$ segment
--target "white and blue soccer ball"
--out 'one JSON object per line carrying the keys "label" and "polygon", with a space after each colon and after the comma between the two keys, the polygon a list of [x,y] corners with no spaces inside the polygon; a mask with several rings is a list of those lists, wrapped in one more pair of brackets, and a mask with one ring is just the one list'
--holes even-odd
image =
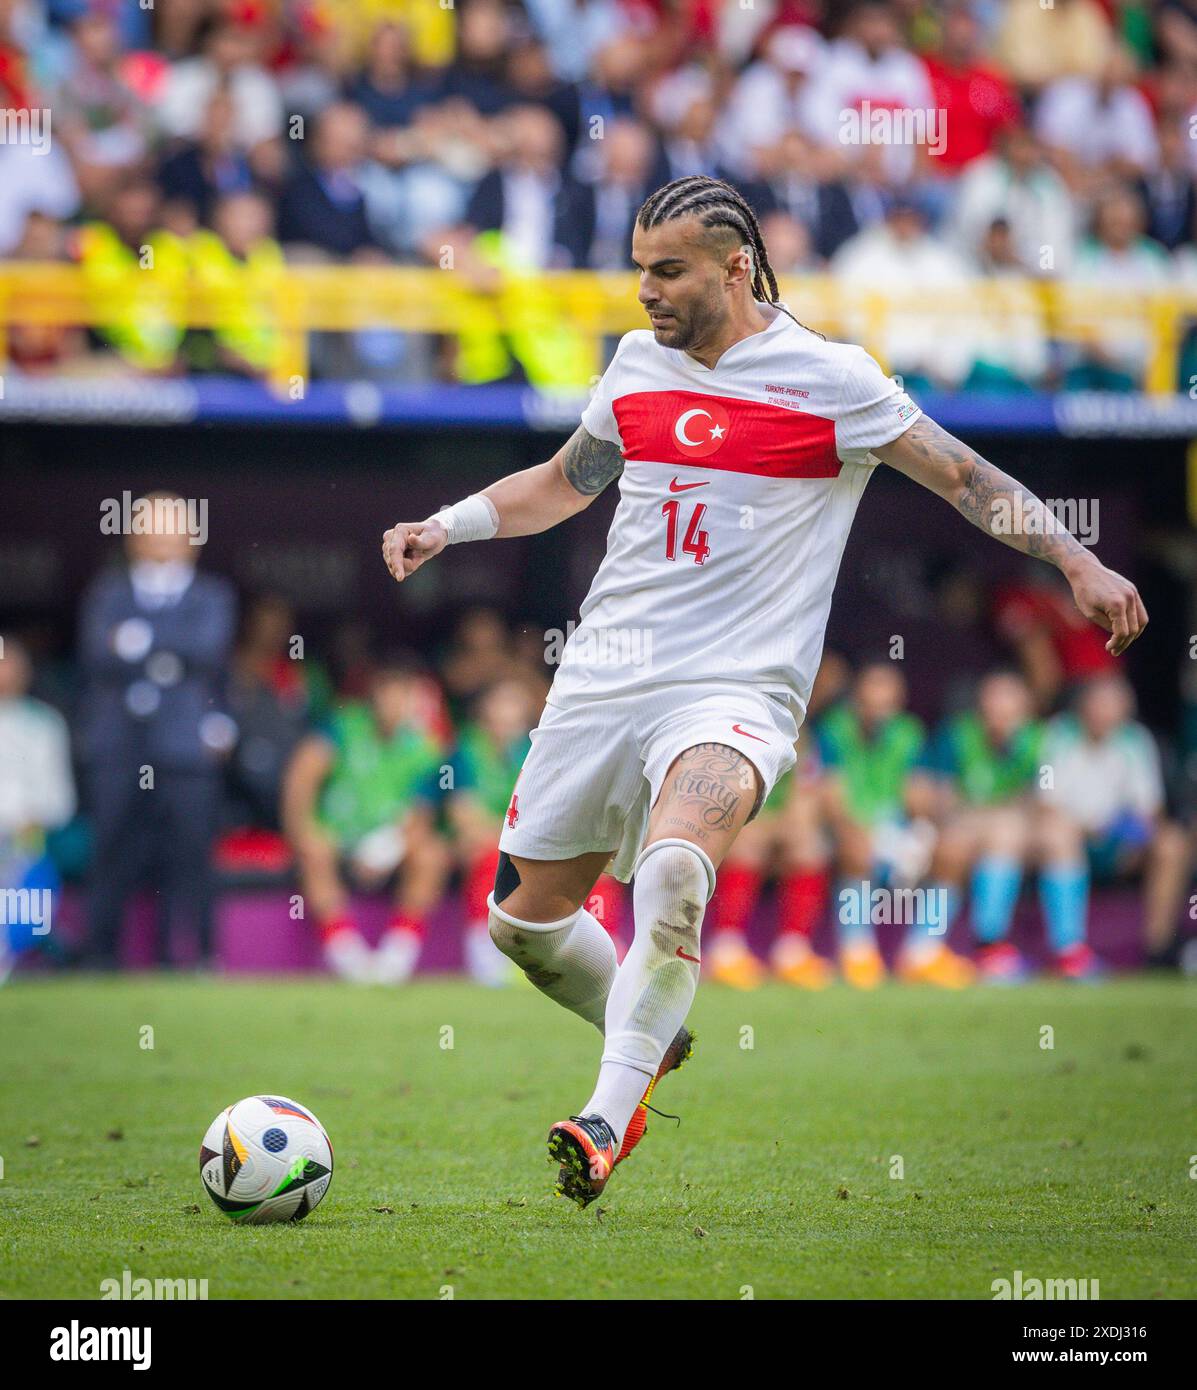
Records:
{"label": "white and blue soccer ball", "polygon": [[332,1146],[326,1131],[311,1111],[284,1096],[258,1095],[241,1100],[218,1115],[205,1134],[199,1156],[201,1180],[212,1201],[233,1220],[244,1225],[301,1220],[319,1204],[330,1186],[333,1167]]}

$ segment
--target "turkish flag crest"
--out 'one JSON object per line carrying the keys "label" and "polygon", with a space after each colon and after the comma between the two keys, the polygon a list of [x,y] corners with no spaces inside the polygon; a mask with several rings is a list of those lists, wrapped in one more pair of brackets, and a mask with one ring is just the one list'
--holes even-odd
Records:
{"label": "turkish flag crest", "polygon": [[703,405],[689,407],[681,412],[674,421],[673,430],[674,441],[682,454],[694,458],[705,458],[715,453],[724,444],[730,429],[730,421],[727,411],[715,400],[708,397]]}

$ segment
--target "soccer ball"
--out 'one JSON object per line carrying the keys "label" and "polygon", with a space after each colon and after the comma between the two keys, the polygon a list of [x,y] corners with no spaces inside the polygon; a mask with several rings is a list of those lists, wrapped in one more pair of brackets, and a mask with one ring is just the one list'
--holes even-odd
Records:
{"label": "soccer ball", "polygon": [[199,1154],[200,1179],[213,1202],[233,1220],[246,1225],[301,1220],[317,1206],[329,1188],[333,1166],[332,1146],[325,1129],[311,1112],[286,1097],[260,1095],[241,1100],[218,1115],[205,1134]]}

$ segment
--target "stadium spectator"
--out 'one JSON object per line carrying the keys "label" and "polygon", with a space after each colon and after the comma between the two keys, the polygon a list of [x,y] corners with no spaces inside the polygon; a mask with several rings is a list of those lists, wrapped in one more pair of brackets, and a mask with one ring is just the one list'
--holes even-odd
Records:
{"label": "stadium spectator", "polygon": [[179,308],[188,267],[186,243],[162,224],[163,207],[155,186],[147,180],[134,179],[116,190],[109,207],[107,221],[91,221],[79,229],[76,252],[90,293],[103,312],[95,333],[113,349],[126,367],[145,374],[172,374],[181,369],[179,353],[186,332]]}
{"label": "stadium spectator", "polygon": [[346,82],[351,56],[346,34],[330,17],[317,6],[309,6],[301,11],[294,29],[290,61],[276,76],[282,103],[289,125],[294,127],[297,116],[305,122],[318,117],[319,113],[339,97]]}
{"label": "stadium spectator", "polygon": [[[825,773],[825,805],[839,879],[835,894],[840,964],[844,979],[855,988],[873,989],[883,981],[886,971],[875,937],[873,907],[876,889],[915,888],[926,875],[934,840],[935,787],[924,766],[927,738],[921,721],[905,710],[906,682],[898,666],[883,659],[860,666],[849,698],[831,709],[816,725],[819,754]],[[907,927],[897,966],[902,979],[961,989],[975,978],[972,965],[943,944],[950,910],[946,885],[936,885],[911,898],[916,915]]]}
{"label": "stadium spectator", "polygon": [[786,27],[775,30],[765,44],[762,57],[743,72],[731,91],[720,120],[720,136],[725,162],[743,179],[767,178],[769,169],[776,170],[779,162],[771,155],[789,134],[810,137],[819,129],[811,98],[812,77],[826,59],[826,45],[815,30],[801,27]]}
{"label": "stadium spectator", "polygon": [[[843,245],[832,260],[832,271],[845,286],[862,289],[902,287],[902,299],[889,311],[879,350],[890,369],[900,374],[909,387],[956,388],[968,377],[975,359],[968,305],[969,268],[955,251],[930,233],[921,204],[911,196],[893,196],[885,220],[858,233]],[[863,320],[853,330],[859,337],[868,336]]]}
{"label": "stadium spectator", "polygon": [[1197,15],[1190,0],[1162,0],[1155,13],[1155,36],[1162,53],[1179,67],[1197,65]]}
{"label": "stadium spectator", "polygon": [[198,230],[190,237],[189,252],[194,281],[208,303],[220,309],[220,320],[210,331],[215,353],[214,369],[231,374],[263,379],[279,366],[280,337],[274,310],[284,260],[282,250],[272,236],[272,208],[265,198],[250,191],[222,197],[214,206],[212,231]]}
{"label": "stadium spectator", "polygon": [[[852,164],[863,146],[875,142],[871,126],[876,115],[934,112],[934,94],[924,65],[902,45],[897,13],[886,0],[859,0],[850,8],[841,36],[831,44],[825,61],[820,63],[810,93],[810,108],[814,116],[813,134],[831,149],[838,150],[846,165]],[[910,133],[898,125],[881,147],[886,177],[896,183],[906,181],[925,167],[929,151],[915,142],[917,131],[912,122]]]}
{"label": "stadium spectator", "polygon": [[526,0],[527,13],[547,46],[553,71],[562,81],[577,83],[586,78],[599,51],[626,31],[629,22],[626,10],[617,0]]}
{"label": "stadium spectator", "polygon": [[977,944],[976,963],[982,979],[1002,983],[1019,981],[1028,974],[1028,965],[1009,938],[1023,874],[1032,846],[1032,798],[1041,772],[1043,728],[1034,718],[1030,689],[1018,674],[998,671],[983,678],[977,690],[975,707],[947,720],[935,739],[930,764],[940,784],[940,829],[932,864],[932,878],[950,888],[953,902],[960,900],[968,886],[972,927]]}
{"label": "stadium spectator", "polygon": [[944,123],[943,151],[933,156],[932,171],[940,176],[954,176],[975,160],[990,152],[999,133],[1020,119],[1018,97],[1004,74],[984,59],[981,27],[972,5],[954,0],[944,10],[942,42],[939,51],[922,56],[930,79],[934,107]]}
{"label": "stadium spectator", "polygon": [[661,176],[667,181],[695,174],[706,174],[721,178],[725,173],[722,150],[717,131],[719,112],[712,78],[705,70],[690,66],[678,70],[662,80],[653,93],[652,109],[662,132],[663,163]]}
{"label": "stadium spectator", "polygon": [[[0,636],[0,896],[5,904],[17,904],[17,913],[0,912],[0,984],[4,984],[21,953],[36,945],[53,930],[53,897],[59,878],[47,851],[47,835],[67,823],[75,811],[75,789],[71,767],[70,738],[65,720],[54,708],[29,695],[33,667],[25,647],[13,635]],[[38,895],[22,900],[21,894]]]}
{"label": "stadium spectator", "polygon": [[523,269],[561,268],[584,264],[593,229],[593,201],[572,174],[561,171],[565,153],[562,126],[553,114],[539,105],[525,104],[511,108],[500,120],[504,149],[498,165],[483,178],[473,192],[466,214],[467,223],[478,233],[487,234],[492,256],[502,264]]}
{"label": "stadium spectator", "polygon": [[161,894],[158,951],[162,962],[184,934],[192,938],[202,963],[212,956],[209,854],[216,829],[223,761],[234,738],[221,693],[235,628],[235,598],[226,579],[196,571],[204,530],[193,502],[170,493],[154,492],[136,500],[125,542],[127,566],[102,571],[86,592],[80,614],[79,662],[84,684],[79,730],[94,843],[89,879],[87,959],[96,968],[114,967],[124,910],[144,872],[153,865]]}
{"label": "stadium spectator", "polygon": [[227,90],[232,98],[234,135],[239,146],[246,151],[283,135],[284,110],[277,83],[260,63],[260,32],[251,25],[217,19],[212,22],[202,43],[202,54],[177,61],[169,70],[165,87],[155,107],[158,123],[167,137],[194,142],[198,140],[211,99],[218,90]]}
{"label": "stadium spectator", "polygon": [[971,322],[976,358],[965,388],[970,391],[999,392],[1019,391],[1042,386],[1052,364],[1043,305],[1016,250],[1008,221],[998,217],[988,230],[979,255],[979,267],[985,277],[976,287],[978,311]]}
{"label": "stadium spectator", "polygon": [[220,89],[211,98],[197,139],[177,149],[161,162],[156,176],[164,199],[185,203],[199,223],[210,225],[213,206],[219,197],[251,191],[255,185],[255,175],[249,156],[235,139],[235,113],[233,99],[228,91]]}
{"label": "stadium spectator", "polygon": [[434,89],[430,81],[417,75],[412,53],[409,33],[405,25],[383,22],[377,26],[371,37],[363,69],[347,83],[346,99],[363,109],[373,126],[381,129],[406,126],[434,99]]}
{"label": "stadium spectator", "polygon": [[1050,165],[1036,136],[1027,126],[1015,124],[1001,131],[995,152],[972,161],[960,176],[955,205],[949,219],[949,234],[960,251],[971,259],[977,256],[987,234],[996,219],[1003,218],[1009,226],[1018,258],[1033,275],[1052,277],[1067,273],[1072,263],[1078,227],[1077,212],[1066,184]]}
{"label": "stadium spectator", "polygon": [[650,77],[650,54],[646,46],[630,34],[611,41],[596,54],[589,80],[583,83],[580,92],[580,103],[589,123],[597,118],[609,123],[619,117],[639,117],[642,113],[642,89]]}
{"label": "stadium spectator", "polygon": [[22,238],[28,216],[35,211],[60,221],[72,217],[81,206],[80,189],[64,141],[53,140],[53,111],[28,78],[24,53],[13,32],[17,7],[10,5],[0,10],[0,110],[4,111],[5,137],[0,143],[0,257],[9,254]]}
{"label": "stadium spectator", "polygon": [[[86,350],[86,338],[82,329],[71,325],[25,322],[10,322],[6,327],[8,369],[17,374],[35,375],[75,370],[83,360]],[[28,216],[21,240],[10,254],[11,260],[50,263],[67,260],[66,234],[61,224],[42,213],[33,210]]]}
{"label": "stadium spectator", "polygon": [[[416,968],[425,932],[427,915],[440,900],[450,867],[448,848],[436,830],[435,815],[443,757],[441,745],[427,734],[420,706],[424,694],[420,671],[403,657],[380,661],[372,675],[368,702],[347,702],[334,711],[325,728],[306,737],[296,748],[283,780],[282,826],[295,852],[304,904],[319,931],[326,963],[338,976],[354,982],[404,983]],[[393,908],[377,948],[372,952],[354,916],[349,890],[378,891],[394,880]]]}
{"label": "stadium spectator", "polygon": [[1147,99],[1135,85],[1136,70],[1133,56],[1124,44],[1115,44],[1098,77],[1075,74],[1055,79],[1042,93],[1035,109],[1035,129],[1068,184],[1084,198],[1090,195],[1105,175],[1133,181],[1155,168],[1160,154],[1153,113]]}
{"label": "stadium spectator", "polygon": [[126,174],[138,171],[148,152],[149,114],[121,72],[122,54],[118,28],[112,16],[100,9],[85,10],[70,26],[74,59],[53,100],[54,122],[71,155],[75,174],[86,201],[102,203]]}
{"label": "stadium spectator", "polygon": [[806,223],[779,211],[768,215],[760,221],[762,233],[770,250],[770,263],[779,275],[797,275],[814,273],[820,268]]}
{"label": "stadium spectator", "polygon": [[1097,0],[1055,0],[1047,8],[1037,0],[1008,0],[995,54],[999,62],[1018,86],[1033,93],[1058,78],[1075,74],[1096,79],[1107,61],[1112,43],[1111,29],[1106,12]]}
{"label": "stadium spectator", "polygon": [[[758,163],[760,180],[746,184],[742,191],[762,219],[776,213],[784,214],[807,229],[814,254],[821,260],[828,260],[862,228],[851,186],[841,178],[823,176],[828,157],[798,130],[789,130],[774,146],[763,152]],[[772,241],[766,238],[774,264],[779,264]],[[852,173],[859,176],[862,171],[859,164]]]}
{"label": "stadium spectator", "polygon": [[304,258],[378,256],[379,249],[368,220],[362,179],[368,153],[369,126],[363,110],[353,104],[341,102],[326,107],[315,124],[311,160],[300,160],[281,193],[277,232],[289,255]]}
{"label": "stadium spectator", "polygon": [[1129,390],[1141,387],[1153,344],[1150,325],[1139,311],[1139,300],[1112,300],[1108,292],[1115,287],[1120,293],[1164,291],[1172,282],[1172,268],[1164,249],[1144,234],[1146,220],[1142,201],[1133,189],[1118,185],[1101,196],[1095,210],[1091,235],[1081,243],[1069,278],[1073,284],[1093,289],[1090,299],[1070,303],[1069,334],[1085,344],[1068,350],[1073,362],[1065,376],[1065,385],[1072,389]]}
{"label": "stadium spectator", "polygon": [[[1144,872],[1146,914],[1171,913],[1175,900],[1173,879],[1188,866],[1188,842],[1179,827],[1165,819],[1159,752],[1149,731],[1134,720],[1134,695],[1123,676],[1113,674],[1091,680],[1079,691],[1074,712],[1056,717],[1048,726],[1042,757],[1051,779],[1040,788],[1040,811],[1036,832],[1043,865],[1040,876],[1041,904],[1056,971],[1068,978],[1090,978],[1103,970],[1086,941],[1089,880],[1108,881]],[[1147,940],[1161,940],[1172,924],[1148,921]]]}
{"label": "stadium spectator", "polygon": [[1179,122],[1163,121],[1159,128],[1159,160],[1157,166],[1138,180],[1137,189],[1147,211],[1146,234],[1170,251],[1175,251],[1184,244],[1190,242],[1197,222],[1197,201],[1192,170],[1189,163],[1191,142]]}
{"label": "stadium spectator", "polygon": [[652,130],[644,122],[627,118],[618,118],[605,128],[602,140],[598,141],[600,170],[591,187],[593,210],[590,220],[593,230],[582,263],[595,270],[621,270],[629,268],[631,239],[636,213],[655,184],[658,151]]}
{"label": "stadium spectator", "polygon": [[458,13],[455,58],[440,71],[437,86],[438,101],[463,101],[481,116],[494,117],[512,104],[512,95],[504,80],[506,59],[512,43],[514,24],[513,12],[500,0],[473,0]]}
{"label": "stadium spectator", "polygon": [[[544,45],[535,37],[525,37],[515,44],[507,59],[506,78],[514,102],[541,105],[556,118],[564,133],[566,150],[573,150],[578,143],[581,131],[581,113],[578,89],[574,84],[560,81],[554,75]],[[595,138],[596,132],[587,130],[587,138]]]}

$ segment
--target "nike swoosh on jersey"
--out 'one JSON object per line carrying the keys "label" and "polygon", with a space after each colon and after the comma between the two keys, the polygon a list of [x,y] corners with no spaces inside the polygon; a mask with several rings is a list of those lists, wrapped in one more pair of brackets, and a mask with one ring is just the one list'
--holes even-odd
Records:
{"label": "nike swoosh on jersey", "polygon": [[743,736],[751,738],[757,741],[766,742],[768,741],[743,729],[736,723],[731,726],[733,731]]}
{"label": "nike swoosh on jersey", "polygon": [[675,476],[670,482],[669,487],[669,492],[674,493],[683,492],[691,489],[710,485],[709,480],[686,483],[681,483]]}

